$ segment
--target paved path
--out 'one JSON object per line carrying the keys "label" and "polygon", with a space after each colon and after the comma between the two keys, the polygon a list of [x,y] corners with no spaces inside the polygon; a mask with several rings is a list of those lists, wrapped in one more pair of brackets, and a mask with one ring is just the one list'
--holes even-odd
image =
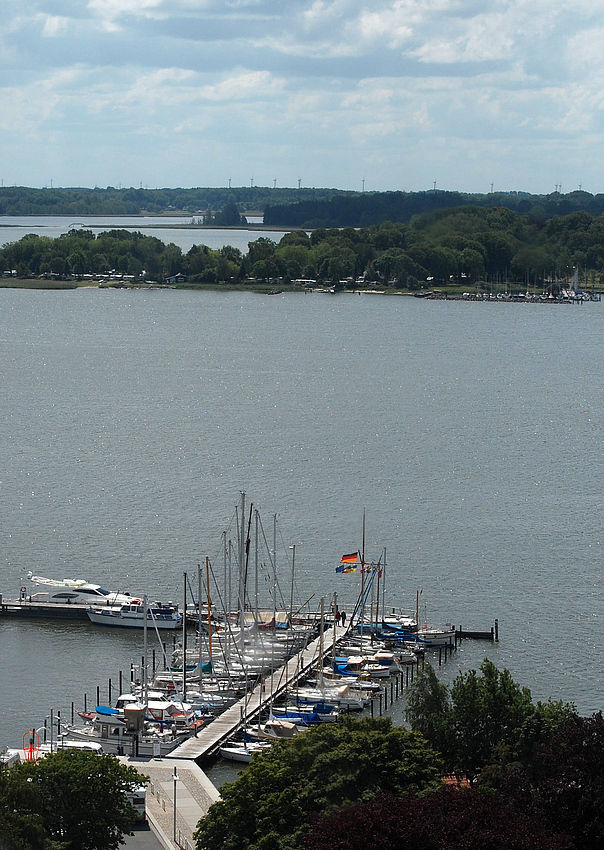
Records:
{"label": "paved path", "polygon": [[[136,768],[142,774],[149,776],[150,782],[147,788],[147,815],[150,826],[165,850],[173,850],[178,847],[186,849],[194,847],[193,834],[199,821],[207,812],[211,804],[220,799],[218,791],[194,761],[173,759],[169,761],[159,758],[147,760],[120,756],[120,761]],[[174,772],[175,768],[177,777],[176,786],[176,841],[174,837]]]}

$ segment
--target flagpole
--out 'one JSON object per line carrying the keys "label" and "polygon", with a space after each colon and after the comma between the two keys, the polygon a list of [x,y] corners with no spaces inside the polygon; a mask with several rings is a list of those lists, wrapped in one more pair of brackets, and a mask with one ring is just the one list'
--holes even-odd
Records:
{"label": "flagpole", "polygon": [[364,563],[365,555],[365,507],[363,510],[362,533],[361,571],[361,628],[360,632],[361,638],[361,647],[363,643],[364,621],[365,599],[364,589],[365,577]]}

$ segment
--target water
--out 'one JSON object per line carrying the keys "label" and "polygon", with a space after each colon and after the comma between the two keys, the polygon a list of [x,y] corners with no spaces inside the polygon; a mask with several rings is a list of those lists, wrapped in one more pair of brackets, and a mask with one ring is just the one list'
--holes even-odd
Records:
{"label": "water", "polygon": [[[102,232],[115,229],[124,229],[132,231],[141,231],[144,235],[156,237],[166,244],[174,243],[185,253],[194,245],[203,244],[214,250],[229,244],[245,253],[248,249],[248,243],[264,236],[278,243],[284,233],[279,231],[238,229],[234,230],[197,227],[182,227],[190,224],[191,219],[180,216],[94,216],[74,218],[69,216],[0,216],[0,249],[5,243],[17,241],[27,234],[32,234],[56,238],[72,229],[89,229],[97,235]],[[257,224],[262,222],[252,218],[249,224]]]}
{"label": "water", "polygon": [[[258,505],[268,535],[272,535],[272,514],[279,513],[281,582],[288,595],[290,545],[295,545],[296,600],[337,593],[348,609],[358,593],[358,575],[335,575],[340,555],[361,546],[362,513],[366,509],[366,554],[375,559],[387,547],[387,595],[394,605],[414,610],[417,590],[429,621],[486,630],[499,618],[501,641],[496,646],[468,642],[442,676],[479,665],[484,655],[506,668],[539,699],[572,699],[584,714],[600,709],[604,698],[600,496],[604,471],[602,349],[604,314],[600,303],[574,307],[428,301],[367,295],[259,295],[235,293],[152,292],[88,289],[64,292],[3,290],[0,295],[0,358],[4,391],[0,400],[0,514],[3,539],[0,588],[5,598],[16,595],[27,570],[53,577],[83,578],[156,598],[182,599],[183,571],[193,572],[208,554],[220,573],[220,537],[230,525],[241,489]],[[105,701],[108,680],[140,659],[142,637],[64,623],[37,624],[0,620],[0,678],[5,709],[0,720],[0,743],[19,743],[23,732],[51,712],[94,701],[97,684]]]}

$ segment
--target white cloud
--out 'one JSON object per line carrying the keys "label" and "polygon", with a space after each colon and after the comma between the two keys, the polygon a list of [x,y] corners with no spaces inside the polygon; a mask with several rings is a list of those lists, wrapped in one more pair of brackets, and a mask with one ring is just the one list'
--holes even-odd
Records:
{"label": "white cloud", "polygon": [[47,15],[44,21],[42,32],[43,36],[50,38],[63,35],[66,31],[70,22],[69,18],[61,16],[56,16]]}
{"label": "white cloud", "polygon": [[[596,0],[451,0],[243,0],[61,0],[2,0],[3,28],[0,37],[0,119],[5,127],[23,126],[24,139],[46,139],[43,156],[63,157],[68,168],[70,152],[95,144],[95,170],[89,183],[103,182],[99,169],[114,173],[116,156],[135,163],[141,134],[149,160],[164,168],[163,145],[171,133],[178,132],[181,150],[223,146],[244,162],[253,148],[256,162],[265,162],[273,177],[281,163],[297,172],[297,160],[327,175],[327,183],[344,186],[361,159],[380,171],[367,184],[387,189],[393,172],[387,160],[411,162],[419,183],[425,169],[432,183],[436,162],[446,169],[447,152],[463,151],[466,163],[478,163],[497,180],[497,172],[540,175],[551,186],[571,161],[589,161],[594,183],[604,177],[589,145],[602,145],[604,7]],[[34,158],[6,139],[0,139],[0,157],[26,171]],[[107,127],[120,128],[111,141],[111,154],[103,155]],[[560,164],[554,180],[548,176],[558,150]],[[454,186],[461,169],[438,181]],[[547,157],[536,154],[539,142],[549,148]]]}

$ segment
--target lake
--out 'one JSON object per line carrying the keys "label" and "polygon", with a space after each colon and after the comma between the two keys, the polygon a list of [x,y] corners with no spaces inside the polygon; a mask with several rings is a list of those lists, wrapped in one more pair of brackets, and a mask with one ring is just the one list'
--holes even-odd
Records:
{"label": "lake", "polygon": [[[467,641],[442,676],[478,666],[485,655],[506,668],[539,699],[572,699],[584,714],[601,709],[604,695],[601,497],[604,468],[602,348],[604,312],[600,303],[573,306],[456,302],[355,294],[259,295],[240,293],[82,289],[62,292],[0,290],[0,351],[4,392],[0,399],[0,506],[3,538],[0,589],[5,598],[17,595],[26,571],[57,578],[80,578],[159,599],[182,599],[183,572],[193,573],[206,556],[221,570],[221,532],[233,533],[233,512],[243,490],[259,509],[268,536],[278,513],[280,579],[287,598],[292,549],[295,544],[295,599],[317,609],[320,597],[337,593],[340,604],[350,609],[359,591],[359,576],[334,573],[342,554],[360,548],[363,510],[366,514],[366,555],[376,559],[387,548],[386,595],[393,605],[412,611],[420,590],[420,615],[432,623],[452,622],[470,629],[488,629],[498,617],[501,639],[497,645]],[[142,638],[83,625],[0,620],[2,704],[0,743],[20,743],[23,732],[59,708],[64,715],[94,695],[140,659]]]}

